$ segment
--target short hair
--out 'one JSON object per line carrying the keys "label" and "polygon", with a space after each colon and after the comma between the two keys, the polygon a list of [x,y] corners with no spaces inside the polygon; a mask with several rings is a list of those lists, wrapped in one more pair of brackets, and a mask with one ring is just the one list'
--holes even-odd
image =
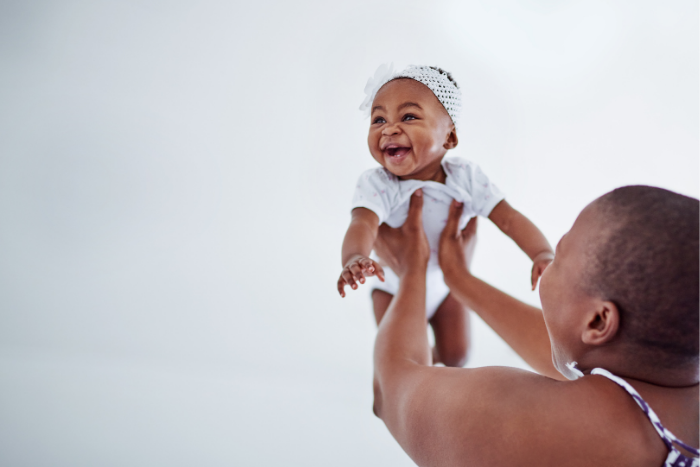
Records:
{"label": "short hair", "polygon": [[656,365],[678,366],[699,358],[699,200],[663,189],[647,186],[625,186],[606,194],[594,202],[604,224],[600,243],[592,251],[585,284],[590,291],[616,304],[620,313],[620,336],[633,345],[638,357]]}

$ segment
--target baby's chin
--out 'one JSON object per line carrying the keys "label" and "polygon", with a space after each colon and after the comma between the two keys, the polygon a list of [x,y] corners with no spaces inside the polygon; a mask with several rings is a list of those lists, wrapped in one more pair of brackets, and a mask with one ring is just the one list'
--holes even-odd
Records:
{"label": "baby's chin", "polygon": [[383,157],[377,161],[387,170],[393,174],[400,177],[408,176],[410,174],[415,170],[415,163],[410,155],[399,158],[393,158],[389,156]]}
{"label": "baby's chin", "polygon": [[381,164],[385,169],[394,175],[398,177],[410,177],[411,172],[408,168],[403,168],[395,167],[385,163],[384,163],[382,164]]}

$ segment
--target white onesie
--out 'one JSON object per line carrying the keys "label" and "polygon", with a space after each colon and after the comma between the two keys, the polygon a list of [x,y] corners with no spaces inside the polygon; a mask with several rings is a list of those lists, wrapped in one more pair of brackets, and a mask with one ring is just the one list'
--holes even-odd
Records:
{"label": "white onesie", "polygon": [[[408,180],[401,180],[383,167],[367,170],[359,178],[352,203],[352,209],[360,207],[366,208],[376,213],[380,223],[385,223],[393,228],[400,227],[406,221],[411,194],[421,187],[424,195],[423,214],[423,225],[431,250],[427,272],[426,295],[426,315],[429,320],[449,293],[438,263],[437,251],[440,236],[448,217],[449,209],[452,199],[465,203],[459,226],[463,229],[470,218],[479,215],[487,217],[495,206],[506,196],[492,183],[475,163],[456,157],[447,157],[441,162],[447,176],[444,184],[432,181]],[[395,273],[385,266],[385,282],[380,282],[376,277],[370,278],[371,290],[377,289],[385,291],[393,295],[397,294],[399,281]]]}

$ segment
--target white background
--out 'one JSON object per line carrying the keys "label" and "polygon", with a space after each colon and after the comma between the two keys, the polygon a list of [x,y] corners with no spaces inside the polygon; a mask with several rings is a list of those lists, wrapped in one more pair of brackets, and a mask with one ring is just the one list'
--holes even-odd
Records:
{"label": "white background", "polygon": [[[177,1],[53,2],[0,1],[0,466],[396,466],[413,464],[371,412],[371,356],[375,330],[366,290],[340,300],[335,289],[350,200],[357,175],[374,164],[366,147],[367,121],[358,110],[366,80],[381,62],[436,64],[452,72],[464,92],[464,110],[456,155],[475,160],[554,244],[585,205],[608,190],[627,184],[651,184],[698,197],[698,1],[603,0],[270,2]],[[529,259],[486,220],[481,225],[474,273],[531,304],[540,303],[529,289]],[[471,365],[525,365],[476,318]]]}

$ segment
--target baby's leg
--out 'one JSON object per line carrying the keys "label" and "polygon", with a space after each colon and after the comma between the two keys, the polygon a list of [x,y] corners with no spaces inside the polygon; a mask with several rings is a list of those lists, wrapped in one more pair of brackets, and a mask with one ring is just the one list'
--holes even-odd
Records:
{"label": "baby's leg", "polygon": [[470,327],[469,310],[456,300],[453,296],[449,293],[430,320],[435,338],[435,347],[433,353],[434,363],[442,362],[445,366],[454,367],[463,367],[467,362],[470,343]]}

